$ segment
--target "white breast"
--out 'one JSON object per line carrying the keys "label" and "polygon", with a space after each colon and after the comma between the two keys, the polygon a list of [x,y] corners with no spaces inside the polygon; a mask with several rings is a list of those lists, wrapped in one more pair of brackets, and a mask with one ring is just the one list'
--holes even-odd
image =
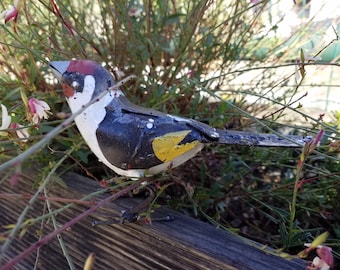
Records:
{"label": "white breast", "polygon": [[[105,108],[112,100],[114,98],[112,93],[108,92],[105,96],[98,101],[94,103],[90,106],[81,114],[75,118],[75,122],[82,136],[90,148],[93,153],[97,156],[100,161],[111,167],[110,164],[104,156],[101,151],[97,140],[96,133],[97,128],[104,118],[106,114]],[[87,75],[84,80],[84,87],[83,92],[77,92],[71,97],[67,99],[69,105],[71,109],[72,113],[79,111],[84,105],[91,101],[92,96],[94,92],[95,85],[95,81],[93,76]]]}

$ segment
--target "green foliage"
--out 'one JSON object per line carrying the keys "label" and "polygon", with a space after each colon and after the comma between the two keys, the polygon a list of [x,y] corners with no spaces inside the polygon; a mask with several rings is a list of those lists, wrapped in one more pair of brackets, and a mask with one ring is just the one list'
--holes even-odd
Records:
{"label": "green foliage", "polygon": [[[43,135],[60,123],[69,111],[61,94],[60,86],[52,77],[48,69],[48,61],[76,58],[92,59],[102,63],[119,79],[123,76],[135,74],[138,79],[122,87],[131,101],[171,113],[191,117],[215,126],[266,132],[268,127],[281,132],[289,131],[313,135],[322,127],[333,141],[333,153],[329,147],[329,140],[324,141],[318,151],[307,157],[300,176],[297,167],[300,150],[266,149],[262,148],[231,146],[217,146],[209,147],[185,166],[172,173],[182,188],[181,192],[173,185],[169,187],[175,195],[171,203],[177,209],[237,230],[241,234],[259,241],[294,252],[320,232],[329,231],[333,237],[332,245],[339,245],[339,220],[339,163],[337,143],[340,114],[335,114],[336,120],[324,121],[316,115],[308,115],[302,111],[304,98],[301,92],[312,87],[305,80],[310,66],[302,48],[306,48],[309,37],[303,34],[310,24],[285,40],[275,34],[279,27],[275,24],[268,30],[261,14],[267,14],[268,1],[262,1],[254,7],[250,2],[233,0],[227,1],[190,0],[186,1],[151,0],[145,1],[91,1],[50,1],[46,0],[30,1],[20,1],[19,17],[16,22],[11,20],[0,28],[0,100],[8,109],[13,121],[29,129],[30,137],[27,142],[18,139],[10,128],[7,133],[0,135],[0,160],[4,161],[14,157],[41,139]],[[49,171],[58,168],[62,172],[69,169],[90,172],[98,179],[111,176],[96,160],[80,137],[76,128],[72,126],[62,132],[45,148],[29,159],[28,166],[36,161],[47,166],[42,172],[40,181],[44,181]],[[32,97],[47,101],[53,114],[38,125],[33,124],[27,112],[26,100]],[[305,180],[300,189],[296,190],[295,215],[292,221],[292,197],[295,181]],[[0,10],[6,10],[12,1],[1,1]],[[305,60],[296,65],[286,63],[296,59]],[[288,73],[281,73],[282,68],[290,65]],[[59,168],[62,158],[66,167]],[[241,76],[254,78],[242,81]]]}

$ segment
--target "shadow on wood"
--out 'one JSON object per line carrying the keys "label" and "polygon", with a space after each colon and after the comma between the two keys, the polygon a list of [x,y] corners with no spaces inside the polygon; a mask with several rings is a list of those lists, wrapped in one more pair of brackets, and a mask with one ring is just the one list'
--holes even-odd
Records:
{"label": "shadow on wood", "polygon": [[[264,270],[268,269],[285,270],[304,270],[307,263],[301,260],[288,260],[270,254],[255,247],[255,243],[233,235],[225,231],[217,229],[211,225],[191,218],[166,209],[157,209],[160,214],[170,214],[175,216],[175,220],[170,222],[155,222],[151,224],[120,224],[96,226],[91,226],[92,219],[99,219],[100,213],[96,212],[93,216],[83,220],[61,234],[76,269],[81,269],[88,255],[94,252],[96,257],[94,269],[241,269]],[[39,249],[24,260],[17,264],[15,269],[32,269],[36,263],[37,269],[69,269],[68,264],[59,245],[58,240],[54,239]],[[98,183],[73,173],[67,173],[63,178],[68,186],[67,190],[56,184],[49,191],[49,196],[58,196],[64,198],[80,198],[101,188]],[[6,261],[14,257],[39,239],[37,233],[41,232],[45,235],[53,230],[52,221],[45,221],[42,226],[38,224],[32,226],[22,239],[15,239],[6,255]],[[18,200],[0,200],[0,222],[1,226],[15,223],[17,219],[28,200]],[[8,184],[2,184],[1,193],[33,194],[32,186],[34,179],[34,173],[30,173],[30,181],[22,181],[16,186],[12,187]],[[58,223],[62,225],[89,208],[83,205],[76,205],[63,211],[56,216]],[[121,209],[127,209],[137,201],[123,198],[105,206],[106,214],[119,215]],[[44,202],[40,201],[33,205],[27,217],[36,217],[47,212]],[[66,204],[58,202],[51,202],[54,209],[59,208]],[[109,195],[103,194],[102,198]]]}

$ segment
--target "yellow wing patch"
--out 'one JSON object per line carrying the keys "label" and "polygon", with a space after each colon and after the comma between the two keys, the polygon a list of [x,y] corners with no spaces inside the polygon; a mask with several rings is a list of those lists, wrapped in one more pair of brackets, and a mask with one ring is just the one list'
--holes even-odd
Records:
{"label": "yellow wing patch", "polygon": [[186,137],[190,130],[183,130],[185,131],[174,132],[168,133],[162,136],[155,138],[152,143],[153,150],[155,154],[158,159],[164,162],[172,161],[172,160],[190,150],[196,146],[200,141],[195,141],[179,145],[180,142]]}

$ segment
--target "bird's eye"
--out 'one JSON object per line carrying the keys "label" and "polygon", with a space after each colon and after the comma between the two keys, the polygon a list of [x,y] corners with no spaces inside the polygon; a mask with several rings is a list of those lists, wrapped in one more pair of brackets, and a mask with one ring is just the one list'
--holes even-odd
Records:
{"label": "bird's eye", "polygon": [[79,86],[79,83],[77,81],[74,81],[71,83],[71,87],[76,90]]}

